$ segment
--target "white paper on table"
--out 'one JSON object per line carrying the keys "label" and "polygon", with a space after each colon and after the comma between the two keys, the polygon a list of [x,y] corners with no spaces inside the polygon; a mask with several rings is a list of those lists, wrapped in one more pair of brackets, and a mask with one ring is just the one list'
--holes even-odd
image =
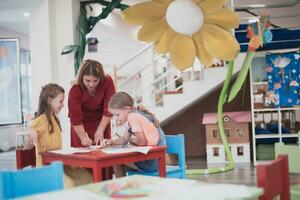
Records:
{"label": "white paper on table", "polygon": [[116,146],[118,147],[109,147],[101,149],[101,151],[108,154],[121,153],[122,153],[139,152],[145,154],[147,154],[152,147],[150,146],[120,146],[122,147]]}
{"label": "white paper on table", "polygon": [[54,150],[49,152],[60,154],[64,154],[64,155],[68,154],[79,153],[87,153],[91,151],[91,149],[83,148],[77,148],[72,147],[63,149],[59,150]]}
{"label": "white paper on table", "polygon": [[103,200],[110,199],[110,198],[102,196],[101,197],[98,195],[89,191],[83,189],[77,188],[75,189],[63,190],[58,192],[54,192],[46,193],[34,196],[33,199],[42,200],[50,200],[67,199],[86,200],[99,200],[99,199]]}
{"label": "white paper on table", "polygon": [[172,180],[164,179],[167,181],[161,181],[152,185],[146,185],[142,188],[146,188],[152,190],[152,195],[144,199],[152,199],[156,195],[155,199],[159,200],[164,199],[184,199],[195,200],[204,199],[215,200],[238,199],[248,198],[252,195],[248,191],[247,187],[242,185],[220,184],[198,184],[197,181],[189,180],[184,181],[180,180],[175,180],[177,179]]}
{"label": "white paper on table", "polygon": [[195,193],[201,194],[201,198],[206,199],[218,200],[233,199],[237,198],[240,199],[245,198],[249,198],[251,195],[249,191],[246,186],[242,185],[224,184],[204,184],[202,185],[197,187],[197,189],[191,194]]}
{"label": "white paper on table", "polygon": [[87,147],[86,148],[92,151],[97,150],[102,148],[104,148],[99,145],[92,145]]}

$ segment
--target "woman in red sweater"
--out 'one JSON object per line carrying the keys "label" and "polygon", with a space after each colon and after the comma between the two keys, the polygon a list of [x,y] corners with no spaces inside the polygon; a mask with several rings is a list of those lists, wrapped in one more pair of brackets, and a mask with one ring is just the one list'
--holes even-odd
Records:
{"label": "woman in red sweater", "polygon": [[83,62],[80,67],[76,81],[70,90],[68,100],[68,106],[71,125],[71,146],[76,147],[88,146],[94,144],[99,144],[104,138],[108,139],[111,138],[110,122],[111,116],[108,109],[108,104],[115,91],[113,80],[109,75],[105,75],[102,65],[97,61],[89,59]]}

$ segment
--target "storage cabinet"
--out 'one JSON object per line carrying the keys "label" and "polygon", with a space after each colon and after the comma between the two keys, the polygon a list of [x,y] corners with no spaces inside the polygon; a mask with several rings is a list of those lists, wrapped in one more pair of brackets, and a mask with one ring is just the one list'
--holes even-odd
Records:
{"label": "storage cabinet", "polygon": [[254,59],[252,65],[250,69],[251,99],[252,135],[252,151],[254,166],[258,162],[267,160],[271,160],[275,158],[274,145],[277,142],[283,142],[289,144],[297,142],[298,138],[298,134],[300,127],[300,106],[286,107],[274,107],[270,106],[270,100],[267,94],[268,92],[268,83],[267,74],[264,69],[267,65],[265,61],[265,57],[259,57]]}

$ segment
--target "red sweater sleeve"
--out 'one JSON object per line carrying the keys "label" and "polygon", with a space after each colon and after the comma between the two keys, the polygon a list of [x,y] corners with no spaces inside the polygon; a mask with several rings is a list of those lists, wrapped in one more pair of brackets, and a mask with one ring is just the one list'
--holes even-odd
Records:
{"label": "red sweater sleeve", "polygon": [[115,93],[115,89],[113,80],[112,80],[111,76],[107,75],[106,74],[105,81],[106,81],[105,86],[105,90],[103,106],[103,115],[109,117],[111,117],[112,116],[110,112],[109,111],[109,107],[108,109],[109,103],[112,97]]}
{"label": "red sweater sleeve", "polygon": [[82,101],[82,93],[80,89],[80,86],[73,86],[70,91],[69,94],[68,101],[68,105],[70,121],[72,125],[79,125],[83,124],[83,120]]}

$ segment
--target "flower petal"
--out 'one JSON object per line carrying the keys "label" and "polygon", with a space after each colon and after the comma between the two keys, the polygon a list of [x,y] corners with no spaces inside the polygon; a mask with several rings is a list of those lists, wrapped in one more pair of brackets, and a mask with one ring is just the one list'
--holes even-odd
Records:
{"label": "flower petal", "polygon": [[210,55],[216,58],[224,60],[234,60],[238,54],[240,50],[240,47],[238,43],[234,37],[228,32],[216,25],[206,24],[205,24],[200,31],[201,37],[204,44],[204,47]]}
{"label": "flower petal", "polygon": [[149,42],[157,41],[164,32],[168,27],[167,23],[165,19],[160,19],[146,24],[142,26],[138,33],[138,39],[142,41]]}
{"label": "flower petal", "polygon": [[166,5],[168,5],[174,0],[153,0],[151,1],[162,3]]}
{"label": "flower petal", "polygon": [[148,22],[164,17],[164,16],[166,12],[167,6],[161,3],[155,2],[143,2],[129,7],[122,12],[124,20],[129,23],[134,24],[142,25]]}
{"label": "flower petal", "polygon": [[196,44],[197,56],[201,62],[205,67],[210,67],[213,63],[213,57],[209,55],[209,53],[205,50],[203,42],[199,31],[198,33],[194,34],[193,37],[195,44]]}
{"label": "flower petal", "polygon": [[173,39],[170,45],[170,56],[173,63],[179,70],[183,70],[193,65],[196,55],[196,50],[194,42],[190,36],[183,35],[179,34],[177,34]]}
{"label": "flower petal", "polygon": [[172,28],[168,27],[166,31],[162,34],[160,38],[155,44],[155,48],[156,52],[161,53],[167,53],[169,49],[170,44],[172,40],[176,34],[176,33]]}
{"label": "flower petal", "polygon": [[239,15],[231,10],[227,8],[221,8],[217,13],[213,14],[209,14],[205,15],[204,23],[207,24],[213,24],[218,25],[226,29],[238,28],[240,22]]}
{"label": "flower petal", "polygon": [[197,4],[204,1],[205,0],[192,0],[193,2]]}
{"label": "flower petal", "polygon": [[228,0],[206,0],[204,1],[199,4],[198,4],[201,8],[203,12],[208,13],[214,13],[221,9],[226,2]]}

